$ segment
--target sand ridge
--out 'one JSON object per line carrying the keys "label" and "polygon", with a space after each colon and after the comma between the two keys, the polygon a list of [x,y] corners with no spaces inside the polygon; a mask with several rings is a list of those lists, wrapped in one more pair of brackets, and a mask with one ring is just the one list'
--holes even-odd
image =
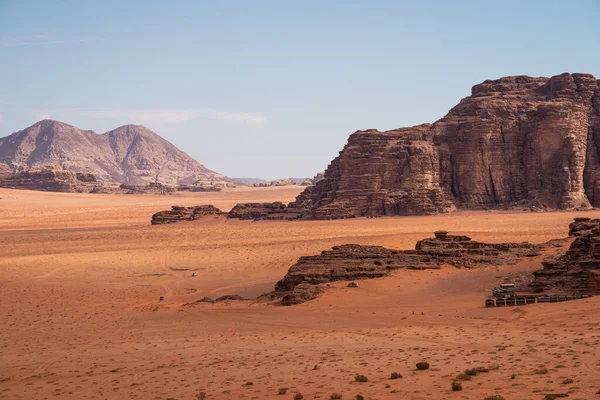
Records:
{"label": "sand ridge", "polygon": [[[233,189],[217,193],[196,193],[179,196],[143,196],[71,194],[0,190],[0,316],[0,399],[192,399],[201,392],[214,399],[292,398],[299,391],[307,399],[328,399],[335,391],[348,400],[359,394],[371,399],[480,399],[498,393],[508,399],[543,399],[547,393],[569,393],[569,398],[592,399],[599,389],[600,301],[596,298],[564,303],[490,310],[482,308],[484,296],[509,273],[526,273],[539,268],[539,259],[527,260],[514,266],[465,269],[446,267],[436,271],[398,271],[386,278],[360,282],[360,289],[347,288],[341,281],[315,301],[291,307],[275,307],[252,301],[182,307],[183,303],[234,292],[250,298],[270,290],[299,256],[314,254],[338,244],[355,243],[407,249],[439,228],[487,242],[520,241],[540,242],[567,235],[567,224],[576,216],[600,217],[599,211],[535,213],[463,212],[438,216],[327,221],[240,221],[217,217],[165,226],[150,226],[151,213],[175,205],[213,204],[225,210],[242,201],[290,201],[301,191],[299,187]],[[494,364],[499,367],[463,383],[464,391],[452,392],[449,385],[464,369]],[[417,372],[413,366],[420,361],[429,361],[431,370]],[[354,382],[357,374],[368,376],[369,382]],[[389,380],[391,372],[401,373],[402,379]]]}

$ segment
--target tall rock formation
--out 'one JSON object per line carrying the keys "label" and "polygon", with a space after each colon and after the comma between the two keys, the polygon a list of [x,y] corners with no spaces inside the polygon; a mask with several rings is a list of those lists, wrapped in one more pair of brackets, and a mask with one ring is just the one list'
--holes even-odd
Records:
{"label": "tall rock formation", "polygon": [[382,132],[375,130],[359,131],[350,136],[347,144],[325,172],[325,178],[315,186],[307,188],[290,206],[307,211],[305,217],[318,219],[366,215],[423,215],[452,211],[457,208],[471,208],[517,206],[537,206],[562,209],[574,209],[600,205],[600,83],[590,74],[565,74],[549,78],[536,78],[516,76],[486,81],[473,87],[471,96],[464,99],[443,118],[434,123]]}
{"label": "tall rock formation", "polygon": [[58,121],[43,120],[26,129],[0,139],[0,162],[9,165],[14,172],[26,171],[33,166],[46,165],[58,165],[67,170],[95,175],[100,181],[112,181],[129,184],[142,184],[156,181],[168,185],[192,184],[198,181],[209,181],[219,183],[230,182],[230,179],[208,169],[173,145],[145,127],[136,125],[127,125],[103,134],[97,134],[92,131],[86,131]]}

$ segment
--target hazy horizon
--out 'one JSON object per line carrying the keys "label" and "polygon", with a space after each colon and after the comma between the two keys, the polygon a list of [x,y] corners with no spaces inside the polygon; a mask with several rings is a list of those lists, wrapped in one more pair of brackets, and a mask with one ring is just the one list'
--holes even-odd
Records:
{"label": "hazy horizon", "polygon": [[469,1],[451,3],[431,1],[411,4],[384,1],[337,4],[307,1],[301,3],[255,2],[200,3],[196,2],[105,2],[100,6],[72,1],[42,4],[36,1],[0,1],[0,137],[5,137],[48,117],[99,134],[127,124],[143,125],[165,138],[210,169],[231,177],[276,178],[311,177],[326,168],[355,130],[373,128],[384,130],[436,121],[470,92],[472,86],[482,81],[509,75],[551,76],[566,72],[588,72],[600,79],[600,55],[597,49],[599,5],[596,1],[507,1],[498,5]]}

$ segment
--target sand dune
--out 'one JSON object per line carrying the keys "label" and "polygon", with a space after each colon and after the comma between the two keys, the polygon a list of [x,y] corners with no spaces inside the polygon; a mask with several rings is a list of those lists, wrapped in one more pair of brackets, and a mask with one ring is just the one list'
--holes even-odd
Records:
{"label": "sand dune", "polygon": [[[173,205],[213,204],[226,211],[240,201],[291,201],[301,187],[237,188],[217,193],[193,193],[177,196],[87,195],[0,190],[0,316],[0,399],[193,399],[202,391],[208,399],[291,399],[299,392],[307,399],[328,399],[335,392],[350,400],[359,393],[368,399],[480,399],[499,393],[507,399],[543,399],[548,393],[568,393],[571,399],[593,399],[600,388],[600,299],[492,310],[482,308],[484,296],[509,273],[526,273],[539,268],[539,259],[508,267],[472,269],[443,268],[435,271],[398,271],[386,278],[361,282],[360,289],[347,288],[341,282],[315,301],[291,307],[277,307],[255,302],[183,305],[201,298],[233,293],[252,298],[271,289],[300,255],[315,254],[334,245],[346,243],[373,244],[402,249],[412,248],[416,241],[441,228],[482,241],[521,241],[540,242],[567,235],[567,226],[574,216],[600,217],[599,211],[537,213],[463,212],[441,216],[298,222],[270,221],[252,222],[213,217],[165,226],[150,226],[150,214]],[[451,392],[451,381],[466,368],[493,365],[493,369],[462,383],[463,391]],[[415,371],[415,364],[422,360],[432,364],[428,371]],[[357,374],[368,376],[368,382],[354,382]],[[389,380],[391,372],[401,373],[402,379]]]}

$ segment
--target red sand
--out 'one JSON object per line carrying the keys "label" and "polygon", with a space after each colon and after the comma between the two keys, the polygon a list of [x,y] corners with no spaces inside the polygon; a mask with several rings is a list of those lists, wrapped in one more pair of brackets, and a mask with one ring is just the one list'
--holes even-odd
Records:
{"label": "red sand", "polygon": [[[600,298],[505,309],[484,309],[483,298],[510,272],[526,272],[541,268],[535,259],[510,267],[471,269],[444,268],[438,271],[396,271],[391,277],[360,282],[359,289],[345,288],[342,282],[315,301],[292,307],[267,306],[256,302],[207,304],[183,308],[182,304],[208,296],[236,293],[250,297],[269,291],[299,256],[313,254],[342,243],[374,244],[403,249],[412,248],[416,241],[441,228],[482,241],[541,241],[566,236],[568,223],[576,216],[600,217],[600,212],[506,213],[462,212],[442,216],[299,222],[270,221],[252,222],[213,217],[165,226],[150,226],[151,213],[176,205],[213,204],[225,210],[242,201],[290,201],[302,189],[297,187],[236,189],[218,193],[196,193],[179,196],[141,196],[70,194],[0,190],[0,316],[0,399],[196,399],[195,395],[205,391],[207,399],[292,399],[299,391],[307,399],[328,399],[335,391],[348,400],[361,393],[366,399],[480,399],[499,393],[507,399],[543,399],[547,393],[568,393],[570,399],[593,399],[600,388]],[[463,383],[464,391],[451,392],[452,379],[467,368],[495,364],[499,367]],[[415,363],[428,360],[432,367],[427,371],[415,371]],[[368,383],[354,382],[357,374],[368,376]],[[400,372],[404,378],[389,380],[391,372]],[[542,367],[548,368],[547,374],[534,373]],[[288,388],[286,395],[278,395],[279,388]]]}

